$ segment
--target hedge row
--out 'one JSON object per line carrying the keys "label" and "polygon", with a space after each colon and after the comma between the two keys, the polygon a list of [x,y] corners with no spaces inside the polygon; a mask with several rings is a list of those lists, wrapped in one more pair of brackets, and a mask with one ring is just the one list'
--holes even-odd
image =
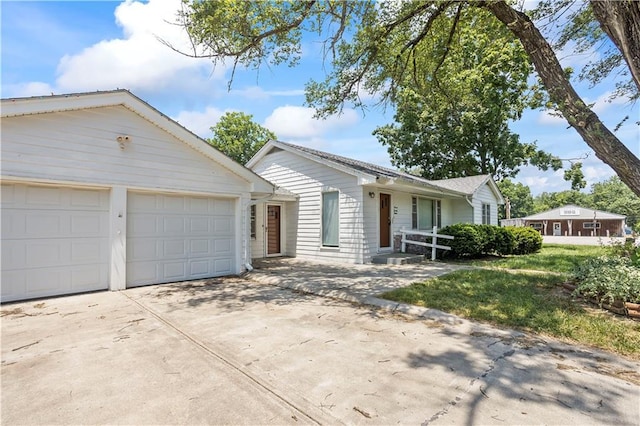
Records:
{"label": "hedge row", "polygon": [[535,229],[528,227],[502,227],[491,225],[463,224],[456,224],[442,228],[439,232],[441,234],[454,236],[454,240],[447,240],[446,244],[453,248],[449,251],[443,251],[439,254],[443,257],[458,258],[472,258],[487,255],[506,255],[513,254],[518,255],[534,253],[540,250],[542,246],[542,236]]}

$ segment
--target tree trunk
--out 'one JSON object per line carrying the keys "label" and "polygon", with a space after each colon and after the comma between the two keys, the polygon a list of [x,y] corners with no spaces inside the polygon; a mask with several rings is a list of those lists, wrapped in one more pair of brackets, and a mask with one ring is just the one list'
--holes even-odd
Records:
{"label": "tree trunk", "polygon": [[590,3],[595,17],[599,22],[602,29],[612,40],[621,52],[631,72],[634,82],[640,91],[640,2],[627,0],[619,1],[613,1],[591,0]]}
{"label": "tree trunk", "polygon": [[484,7],[505,24],[520,41],[527,52],[552,100],[556,105],[570,125],[575,128],[589,147],[593,149],[597,157],[610,166],[620,178],[636,195],[640,196],[640,161],[601,121],[598,117],[582,100],[572,86],[565,74],[554,52],[549,44],[527,15],[512,8],[505,1],[478,2],[479,7]]}

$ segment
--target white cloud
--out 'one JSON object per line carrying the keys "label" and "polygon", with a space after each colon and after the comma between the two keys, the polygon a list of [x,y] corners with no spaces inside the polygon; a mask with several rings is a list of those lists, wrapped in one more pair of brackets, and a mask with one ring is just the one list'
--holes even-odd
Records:
{"label": "white cloud", "polygon": [[216,125],[220,118],[226,111],[221,110],[213,107],[208,107],[203,111],[183,111],[178,114],[177,117],[173,117],[173,119],[192,132],[203,138],[210,138],[212,135],[210,128]]}
{"label": "white cloud", "polygon": [[325,119],[319,119],[313,117],[315,110],[311,108],[286,105],[275,109],[265,120],[264,126],[272,131],[282,140],[299,139],[301,138],[308,139],[321,136],[335,130],[354,125],[358,122],[359,118],[356,112],[351,109],[345,109],[341,115],[332,115]]}
{"label": "white cloud", "polygon": [[[159,41],[159,37],[178,49],[188,51],[189,47],[188,38],[183,29],[175,24],[177,11],[180,7],[180,0],[150,0],[146,3],[130,0],[126,0],[115,9],[116,23],[122,27],[124,38],[104,40],[85,49],[79,53],[64,56],[58,66],[57,86],[60,92],[76,91],[105,90],[117,88],[126,88],[132,90],[156,90],[166,86],[180,74],[182,78],[208,78],[200,76],[212,68],[211,62],[205,59],[196,59],[188,57],[174,51]],[[213,77],[218,77],[224,73],[224,69],[218,69]]]}
{"label": "white cloud", "polygon": [[560,125],[568,126],[567,122],[564,118],[554,111],[550,110],[543,110],[539,115],[537,121],[539,124],[547,126],[562,126]]}
{"label": "white cloud", "polygon": [[247,88],[237,90],[233,89],[231,94],[236,94],[244,97],[250,99],[264,100],[268,99],[272,97],[290,97],[303,96],[305,93],[304,89],[275,90],[265,90],[258,86],[245,87]]}
{"label": "white cloud", "polygon": [[7,87],[5,93],[2,93],[3,97],[22,97],[41,96],[45,95],[56,94],[53,88],[48,83],[40,82],[29,82],[27,83],[18,84]]}

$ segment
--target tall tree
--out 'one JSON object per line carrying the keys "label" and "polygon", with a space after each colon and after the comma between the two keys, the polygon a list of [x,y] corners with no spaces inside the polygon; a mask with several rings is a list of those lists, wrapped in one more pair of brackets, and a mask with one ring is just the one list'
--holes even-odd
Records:
{"label": "tall tree", "polygon": [[[508,126],[509,120],[517,120],[534,98],[527,82],[532,69],[526,54],[519,43],[507,29],[488,12],[468,9],[449,19],[459,19],[458,35],[449,44],[449,53],[441,62],[439,57],[423,55],[416,67],[423,75],[428,74],[434,77],[417,82],[411,75],[396,96],[396,123],[376,128],[374,134],[388,150],[393,164],[400,168],[420,170],[423,177],[437,179],[490,173],[496,180],[517,175],[520,166],[531,163],[545,170],[551,167],[556,170],[563,166],[560,160],[536,148],[535,143],[521,143],[518,135],[511,132]],[[445,45],[449,36],[449,31],[440,31],[437,43]],[[482,34],[475,28],[483,28]]]}
{"label": "tall tree", "polygon": [[619,214],[627,216],[627,224],[640,232],[640,197],[636,196],[617,176],[614,176],[603,182],[596,183],[591,186],[591,190],[587,200],[587,206],[596,209]]}
{"label": "tall tree", "polygon": [[244,165],[253,157],[264,144],[270,140],[278,138],[274,133],[253,121],[253,116],[240,112],[227,112],[222,116],[217,124],[211,128],[213,133],[213,137],[207,140],[208,143],[239,163]]}
{"label": "tall tree", "polygon": [[541,212],[570,204],[581,206],[586,206],[587,202],[588,196],[582,192],[574,190],[565,190],[567,191],[555,192],[543,192],[535,197],[534,198],[534,213]]}
{"label": "tall tree", "polygon": [[[389,2],[337,0],[333,1],[263,2],[199,0],[186,0],[180,19],[191,36],[194,48],[190,55],[211,57],[214,61],[225,61],[230,57],[236,66],[258,67],[264,62],[294,65],[300,60],[302,32],[307,31],[327,34],[328,49],[334,52],[333,68],[324,82],[310,82],[307,86],[307,103],[316,107],[319,114],[324,115],[340,110],[346,101],[362,105],[361,90],[380,95],[383,100],[394,100],[407,75],[414,75],[417,82],[431,76],[418,74],[417,59],[426,54],[445,59],[451,42],[458,32],[459,19],[455,19],[466,8],[487,9],[518,38],[533,64],[551,102],[602,161],[611,166],[619,176],[636,194],[640,195],[640,160],[606,127],[595,113],[577,94],[549,43],[526,13],[517,10],[504,0],[462,2],[455,0]],[[632,75],[636,91],[640,90],[637,54],[640,49],[640,3],[631,0],[613,1],[591,0],[589,4],[604,31],[618,47]],[[444,45],[431,44],[432,35],[450,22],[450,37]]]}
{"label": "tall tree", "polygon": [[[516,183],[507,178],[506,178],[501,181],[497,182],[498,187],[505,198],[509,200],[510,208],[510,218],[521,218],[534,213],[534,201],[529,187],[519,182]],[[499,218],[502,219],[506,218],[506,205],[500,206],[499,214]]]}

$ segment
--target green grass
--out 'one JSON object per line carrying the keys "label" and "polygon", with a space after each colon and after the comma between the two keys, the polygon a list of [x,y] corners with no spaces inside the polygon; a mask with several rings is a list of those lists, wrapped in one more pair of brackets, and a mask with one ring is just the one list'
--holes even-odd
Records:
{"label": "green grass", "polygon": [[386,293],[382,297],[394,301],[438,309],[471,319],[533,332],[587,345],[590,345],[640,360],[640,322],[628,319],[615,317],[607,312],[601,312],[571,301],[569,296],[560,292],[557,285],[561,278],[553,275],[480,269],[458,271],[447,275]]}
{"label": "green grass", "polygon": [[564,245],[548,244],[543,246],[540,252],[528,255],[516,256],[495,257],[472,260],[464,263],[471,265],[481,267],[489,267],[522,270],[533,270],[560,273],[570,273],[577,264],[590,257],[596,257],[605,253],[606,249],[599,246],[584,246]]}

